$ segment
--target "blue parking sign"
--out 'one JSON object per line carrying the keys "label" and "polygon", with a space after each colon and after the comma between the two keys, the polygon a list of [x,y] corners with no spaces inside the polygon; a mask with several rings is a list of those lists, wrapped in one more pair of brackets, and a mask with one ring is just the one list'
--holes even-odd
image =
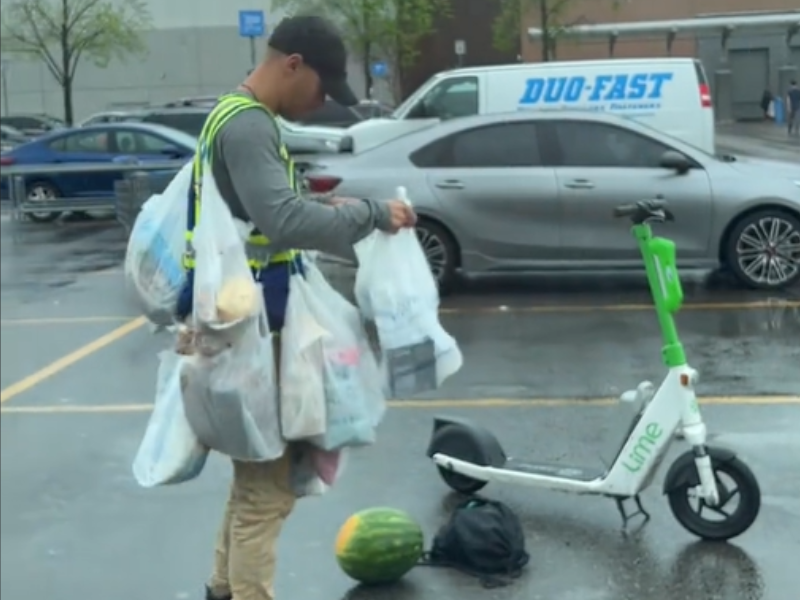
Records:
{"label": "blue parking sign", "polygon": [[265,15],[263,10],[239,10],[239,33],[241,37],[255,38],[264,36],[266,28],[265,23]]}
{"label": "blue parking sign", "polygon": [[371,73],[373,77],[379,78],[386,77],[388,73],[388,67],[386,63],[381,61],[377,61],[371,64]]}

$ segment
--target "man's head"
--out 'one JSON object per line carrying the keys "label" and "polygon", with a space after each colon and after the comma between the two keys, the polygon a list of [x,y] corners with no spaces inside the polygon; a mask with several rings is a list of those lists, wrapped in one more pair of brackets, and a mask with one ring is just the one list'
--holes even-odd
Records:
{"label": "man's head", "polygon": [[267,58],[263,66],[265,72],[269,73],[269,85],[276,87],[269,94],[275,94],[276,102],[275,110],[289,120],[297,119],[321,106],[327,95],[340,104],[349,106],[357,103],[357,99],[347,83],[347,52],[341,36],[333,25],[322,17],[308,16],[285,18],[277,25],[268,42],[269,49]]}
{"label": "man's head", "polygon": [[797,87],[798,83],[796,80],[792,80],[790,83],[790,86],[793,87]]}

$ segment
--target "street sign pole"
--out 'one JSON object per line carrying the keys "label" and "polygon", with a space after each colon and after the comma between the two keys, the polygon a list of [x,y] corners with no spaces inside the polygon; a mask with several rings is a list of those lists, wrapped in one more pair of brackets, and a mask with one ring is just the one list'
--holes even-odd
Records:
{"label": "street sign pole", "polygon": [[256,39],[266,36],[266,24],[264,11],[260,10],[239,10],[239,35],[244,38],[248,38],[249,42],[251,69],[255,68],[257,61],[257,54]]}
{"label": "street sign pole", "polygon": [[464,61],[464,57],[466,53],[466,42],[460,39],[455,41],[454,48],[455,53],[457,58],[457,65],[459,68],[463,66]]}

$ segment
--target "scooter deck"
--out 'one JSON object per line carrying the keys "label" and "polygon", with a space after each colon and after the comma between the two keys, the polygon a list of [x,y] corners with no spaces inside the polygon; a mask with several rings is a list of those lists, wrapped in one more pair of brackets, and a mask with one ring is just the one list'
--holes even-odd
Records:
{"label": "scooter deck", "polygon": [[607,472],[605,468],[569,466],[560,464],[532,463],[513,458],[509,458],[503,468],[508,470],[537,475],[556,477],[578,481],[586,482],[593,481],[604,476]]}

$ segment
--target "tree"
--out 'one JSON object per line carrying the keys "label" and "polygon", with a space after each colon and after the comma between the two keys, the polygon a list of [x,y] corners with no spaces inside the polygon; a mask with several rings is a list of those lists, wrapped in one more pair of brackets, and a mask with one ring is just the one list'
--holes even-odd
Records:
{"label": "tree", "polygon": [[147,51],[141,34],[151,26],[151,16],[144,0],[14,0],[3,4],[1,26],[3,51],[41,59],[62,90],[65,121],[71,125],[74,119],[73,84],[77,69],[82,60],[87,59],[104,68],[114,58],[122,60],[133,54],[141,55]]}
{"label": "tree", "polygon": [[412,66],[418,55],[417,46],[420,40],[434,31],[435,21],[443,15],[449,14],[450,0],[274,0],[273,7],[283,9],[290,14],[312,14],[326,17],[338,26],[349,47],[362,63],[366,97],[370,96],[373,80],[370,66],[377,60],[386,60],[393,71]]}
{"label": "tree", "polygon": [[[499,50],[521,52],[521,41],[523,22],[524,17],[535,7],[538,14],[539,26],[542,31],[542,54],[541,58],[543,62],[555,60],[557,51],[557,40],[565,30],[577,22],[566,19],[577,0],[499,0],[501,4],[500,11],[493,25],[494,46]],[[615,9],[619,6],[620,0],[609,0]]]}

